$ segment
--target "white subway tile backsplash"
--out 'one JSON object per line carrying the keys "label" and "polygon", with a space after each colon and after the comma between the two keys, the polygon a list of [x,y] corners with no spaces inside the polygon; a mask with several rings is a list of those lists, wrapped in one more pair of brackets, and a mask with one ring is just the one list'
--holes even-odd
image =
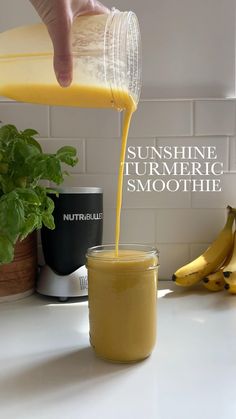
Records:
{"label": "white subway tile backsplash", "polygon": [[[135,210],[129,209],[130,210],[123,209],[121,213],[121,224],[120,243],[129,244],[127,243],[151,244],[155,243],[155,210],[145,210],[139,209]],[[115,226],[116,214],[115,210],[104,208],[104,227],[103,242],[107,244],[114,243],[115,237]]]}
{"label": "white subway tile backsplash", "polygon": [[179,157],[177,160],[171,159],[166,160],[162,159],[162,161],[166,161],[170,168],[174,162],[179,162],[183,161],[192,162],[201,162],[202,166],[201,170],[204,170],[204,163],[207,162],[213,163],[217,161],[218,162],[223,163],[223,170],[225,171],[229,170],[228,155],[228,137],[218,136],[212,137],[198,137],[168,138],[157,138],[156,143],[157,147],[166,147],[164,146],[172,147],[172,151],[174,147],[198,147],[202,153],[204,149],[203,147],[215,147],[215,154],[216,158],[212,159],[207,159],[199,157],[195,159],[183,159]]}
{"label": "white subway tile backsplash", "polygon": [[193,244],[190,245],[190,259],[191,261],[195,259],[201,255],[209,246],[211,244],[208,242],[205,243]]}
{"label": "white subway tile backsplash", "polygon": [[195,135],[228,135],[226,136],[234,135],[235,131],[235,100],[200,100],[195,102]]}
{"label": "white subway tile backsplash", "polygon": [[[113,173],[118,174],[121,145],[121,139],[87,139],[85,143],[86,147],[86,154],[87,158],[86,171],[88,173]],[[128,138],[128,146],[155,146],[155,139]],[[127,162],[127,155],[126,160]]]}
{"label": "white subway tile backsplash", "polygon": [[0,104],[0,121],[4,124],[12,124],[16,125],[17,129],[24,130],[22,129],[32,128],[38,131],[40,136],[49,137],[49,109],[47,106],[35,105],[20,103],[11,102],[6,103],[2,102]]}
{"label": "white subway tile backsplash", "polygon": [[160,257],[159,261],[160,265],[159,270],[159,279],[170,280],[175,271],[179,268],[185,264],[189,262],[189,245],[185,244],[163,244],[161,243],[156,245],[160,252]]}
{"label": "white subway tile backsplash", "polygon": [[[228,204],[236,208],[236,173],[225,173],[220,177],[221,181],[221,192],[192,192],[192,208],[226,208]],[[208,178],[210,177],[205,177]]]}
{"label": "white subway tile backsplash", "polygon": [[120,113],[112,109],[111,110],[105,109],[85,109],[69,107],[52,107],[50,115],[51,127],[51,137],[61,137],[65,138],[69,137],[76,138],[87,138],[120,137]]}
{"label": "white subway tile backsplash", "polygon": [[[81,187],[99,187],[103,188],[104,197],[103,195],[104,207],[115,209],[116,205],[116,197],[117,177],[114,175],[107,175],[97,174],[99,175],[91,174],[81,174],[79,175],[73,175],[66,177],[64,183],[60,186]],[[52,187],[56,185],[51,184]]]}
{"label": "white subway tile backsplash", "polygon": [[223,226],[225,221],[226,211],[222,209],[217,210],[201,209],[166,209],[166,210],[157,210],[157,220],[156,225],[157,241],[163,243],[198,243],[209,242],[213,240]]}
{"label": "white subway tile backsplash", "polygon": [[144,137],[167,136],[191,136],[191,101],[155,101],[151,102],[147,101],[141,101],[138,108],[133,117],[130,130],[130,137]]}
{"label": "white subway tile backsplash", "polygon": [[80,139],[72,139],[64,138],[66,139],[52,138],[49,139],[45,138],[40,138],[39,141],[44,152],[47,153],[54,153],[60,148],[67,145],[75,147],[77,151],[78,158],[79,160],[77,164],[72,168],[69,166],[63,164],[62,166],[64,169],[70,173],[81,173],[85,172],[85,149],[84,140]]}
{"label": "white subway tile backsplash", "polygon": [[86,173],[118,173],[121,143],[121,140],[116,138],[117,139],[87,139],[85,144],[86,150]]}
{"label": "white subway tile backsplash", "polygon": [[229,171],[232,172],[236,172],[236,137],[233,137],[229,138]]}

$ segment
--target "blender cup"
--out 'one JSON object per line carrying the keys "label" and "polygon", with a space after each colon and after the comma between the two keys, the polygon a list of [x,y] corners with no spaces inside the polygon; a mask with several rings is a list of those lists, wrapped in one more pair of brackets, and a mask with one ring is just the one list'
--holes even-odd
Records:
{"label": "blender cup", "polygon": [[28,102],[55,105],[89,107],[112,107],[124,109],[123,96],[126,92],[133,100],[136,106],[139,100],[141,84],[141,69],[140,36],[138,21],[136,15],[132,12],[121,12],[113,9],[110,14],[83,16],[76,18],[73,24],[72,33],[73,57],[73,84],[65,90],[59,86],[53,70],[53,46],[46,28],[43,23],[13,29],[0,34],[0,94],[16,100]]}

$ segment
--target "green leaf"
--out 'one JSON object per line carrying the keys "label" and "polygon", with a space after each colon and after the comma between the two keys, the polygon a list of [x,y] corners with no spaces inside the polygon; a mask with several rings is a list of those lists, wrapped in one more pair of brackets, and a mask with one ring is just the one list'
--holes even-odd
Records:
{"label": "green leaf", "polygon": [[13,180],[8,176],[0,175],[0,188],[3,192],[5,194],[11,192],[14,188],[15,185],[14,184]]}
{"label": "green leaf", "polygon": [[53,194],[57,197],[59,197],[59,193],[58,190],[56,190],[52,188],[46,188],[46,193]]}
{"label": "green leaf", "polygon": [[8,163],[2,162],[0,162],[0,174],[7,174],[8,170],[9,170],[9,166]]}
{"label": "green leaf", "polygon": [[22,134],[22,135],[27,137],[31,137],[39,134],[36,130],[32,129],[26,129],[20,133]]}
{"label": "green leaf", "polygon": [[7,234],[10,240],[15,241],[18,235],[21,230],[24,223],[24,208],[23,204],[17,196],[16,192],[12,191],[12,192],[2,196],[0,200],[0,234]]}
{"label": "green leaf", "polygon": [[58,184],[62,183],[63,181],[62,171],[61,168],[59,160],[54,157],[55,156],[50,156],[50,157],[47,161],[47,165],[48,179],[50,179],[54,182]]}
{"label": "green leaf", "polygon": [[19,133],[15,126],[13,125],[7,124],[9,125],[5,125],[0,128],[0,140],[4,141],[8,141],[14,139]]}
{"label": "green leaf", "polygon": [[34,164],[32,168],[33,172],[33,178],[43,179],[52,181],[58,184],[62,183],[63,182],[63,178],[62,173],[60,162],[54,155],[47,154],[43,155],[43,154],[33,158],[32,162],[34,162]]}
{"label": "green leaf", "polygon": [[17,177],[15,180],[14,178],[15,184],[16,186],[21,188],[25,188],[27,184],[27,177],[25,176],[20,176],[21,177]]}
{"label": "green leaf", "polygon": [[31,178],[33,174],[33,171],[35,167],[33,159],[39,155],[40,157],[40,152],[37,147],[30,144],[25,143],[22,139],[18,139],[8,147],[9,165],[9,175],[14,182],[16,186],[27,186],[24,184],[28,182],[21,183],[20,179],[27,178],[30,178],[25,180],[25,181],[29,180],[29,184]]}
{"label": "green leaf", "polygon": [[55,206],[54,202],[50,197],[46,196],[45,203],[45,208],[46,206],[45,211],[48,213],[52,213],[54,210]]}
{"label": "green leaf", "polygon": [[41,146],[34,138],[30,137],[28,138],[27,139],[27,143],[32,145],[37,148],[40,153],[42,153],[42,149]]}
{"label": "green leaf", "polygon": [[42,220],[44,225],[48,228],[52,230],[55,229],[54,217],[50,214],[45,213],[44,215],[43,213]]}
{"label": "green leaf", "polygon": [[42,227],[41,217],[39,215],[32,213],[26,218],[20,235],[20,240],[22,240],[25,238],[32,232],[36,229],[38,229]]}
{"label": "green leaf", "polygon": [[78,159],[76,156],[77,152],[75,148],[71,146],[63,146],[65,147],[61,147],[57,152],[56,155],[59,159],[62,162],[67,164],[72,167],[76,165],[78,161]]}
{"label": "green leaf", "polygon": [[26,203],[33,205],[39,206],[40,204],[40,200],[35,190],[28,188],[18,188],[14,190],[16,191],[19,198]]}
{"label": "green leaf", "polygon": [[39,154],[39,149],[35,145],[26,143],[22,140],[18,140],[15,142],[14,149],[14,153],[13,158],[14,160],[19,162],[20,161],[26,163],[28,159],[33,157],[34,156]]}
{"label": "green leaf", "polygon": [[13,260],[14,256],[14,244],[6,235],[2,234],[0,234],[0,264],[5,264],[9,263]]}

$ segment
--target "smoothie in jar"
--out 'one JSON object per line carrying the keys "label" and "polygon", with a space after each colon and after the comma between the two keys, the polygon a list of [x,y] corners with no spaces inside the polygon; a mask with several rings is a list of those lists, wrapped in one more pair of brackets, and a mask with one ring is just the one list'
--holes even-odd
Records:
{"label": "smoothie in jar", "polygon": [[151,354],[156,340],[156,318],[157,284],[158,254],[155,248],[139,245],[119,245],[119,253],[117,258],[115,247],[110,245],[91,248],[87,255],[87,263],[89,278],[89,310],[90,332],[90,342],[98,356],[114,362],[135,362],[146,358]]}

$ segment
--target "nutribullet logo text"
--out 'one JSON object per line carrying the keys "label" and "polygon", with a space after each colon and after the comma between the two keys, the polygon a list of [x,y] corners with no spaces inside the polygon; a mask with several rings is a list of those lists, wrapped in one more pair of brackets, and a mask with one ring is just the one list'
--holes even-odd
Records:
{"label": "nutribullet logo text", "polygon": [[63,221],[92,221],[99,220],[103,219],[103,213],[87,213],[85,214],[81,213],[66,213],[68,214],[63,214]]}

